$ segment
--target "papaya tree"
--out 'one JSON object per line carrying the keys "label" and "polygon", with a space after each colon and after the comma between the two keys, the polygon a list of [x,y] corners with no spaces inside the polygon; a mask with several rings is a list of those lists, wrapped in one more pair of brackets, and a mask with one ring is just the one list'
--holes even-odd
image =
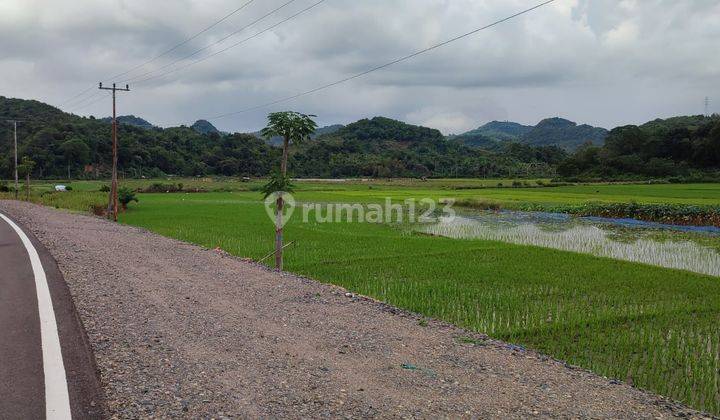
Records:
{"label": "papaya tree", "polygon": [[283,270],[283,230],[282,215],[284,202],[282,194],[289,186],[289,178],[287,174],[287,169],[290,145],[302,143],[308,139],[315,132],[317,125],[313,119],[314,115],[308,115],[290,111],[272,113],[268,115],[268,125],[260,132],[264,138],[280,137],[283,141],[282,150],[282,156],[280,164],[280,171],[273,175],[270,181],[263,190],[267,197],[274,193],[278,193],[276,201],[275,263],[276,269]]}

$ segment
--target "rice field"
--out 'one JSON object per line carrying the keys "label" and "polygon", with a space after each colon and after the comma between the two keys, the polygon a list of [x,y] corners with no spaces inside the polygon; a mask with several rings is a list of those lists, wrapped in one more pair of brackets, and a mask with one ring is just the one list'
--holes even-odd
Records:
{"label": "rice field", "polygon": [[[681,401],[694,407],[720,416],[720,277],[692,272],[699,271],[717,274],[716,260],[693,249],[649,244],[603,252],[603,238],[598,236],[585,252],[578,248],[580,232],[571,232],[562,240],[573,245],[560,249],[546,246],[558,238],[542,237],[547,231],[518,230],[507,237],[478,237],[476,227],[446,227],[432,235],[417,231],[416,226],[376,223],[320,223],[292,218],[285,228],[286,240],[296,242],[286,252],[286,270],[347,288],[429,317],[433,317],[562,359],[593,371]],[[128,212],[121,215],[121,222],[210,248],[219,247],[235,255],[258,259],[272,250],[274,228],[267,215],[259,194],[240,184],[231,191],[196,194],[141,194]],[[295,198],[302,203],[375,203],[389,196],[398,201],[413,197],[463,197],[522,203],[581,203],[591,201],[621,202],[628,200],[651,203],[720,204],[720,185],[595,185],[541,188],[467,188],[458,182],[426,186],[418,181],[404,185],[356,181],[341,183],[301,182]],[[55,201],[54,205],[80,210],[88,201],[105,201],[105,194],[91,191],[99,185],[89,183]],[[720,249],[715,237],[707,237],[701,247]],[[672,259],[675,269],[649,265],[654,257],[660,266]]]}
{"label": "rice field", "polygon": [[[720,254],[714,249],[689,240],[661,241],[650,239],[640,239],[625,242],[612,239],[606,231],[596,226],[578,225],[562,230],[544,229],[534,223],[525,223],[512,226],[497,226],[467,217],[456,217],[452,219],[442,218],[436,223],[419,225],[415,230],[425,233],[459,239],[483,239],[525,245],[530,245],[582,253],[619,260],[639,262],[664,267],[681,269],[720,277]],[[716,238],[720,243],[720,235]]]}

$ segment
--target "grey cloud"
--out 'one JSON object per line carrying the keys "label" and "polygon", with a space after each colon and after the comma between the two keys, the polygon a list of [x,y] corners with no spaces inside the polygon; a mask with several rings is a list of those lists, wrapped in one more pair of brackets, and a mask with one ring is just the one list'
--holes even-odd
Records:
{"label": "grey cloud", "polygon": [[[675,1],[665,0],[559,0],[549,6],[424,55],[344,85],[279,105],[278,109],[290,108],[317,113],[322,123],[346,122],[381,114],[421,124],[436,125],[446,132],[458,132],[494,119],[513,119],[530,124],[553,114],[608,127],[662,116],[700,112],[703,96],[720,97],[720,55],[716,54],[720,25],[720,0]],[[530,0],[326,0],[323,4],[272,31],[217,56],[166,77],[133,86],[133,92],[123,98],[121,112],[139,115],[160,125],[187,122],[248,107],[308,90],[359,72],[498,19],[533,4]],[[138,65],[191,35],[241,4],[234,0],[64,0],[2,0],[0,8],[0,95],[40,99],[55,105],[108,76]],[[256,0],[251,6],[209,32],[131,75],[153,70],[217,40],[281,4],[286,0]],[[262,126],[267,109],[218,120],[217,125],[226,130],[253,130]],[[279,14],[209,50],[216,51],[312,4],[315,0],[297,0]],[[107,115],[107,104],[102,102],[80,113]]]}

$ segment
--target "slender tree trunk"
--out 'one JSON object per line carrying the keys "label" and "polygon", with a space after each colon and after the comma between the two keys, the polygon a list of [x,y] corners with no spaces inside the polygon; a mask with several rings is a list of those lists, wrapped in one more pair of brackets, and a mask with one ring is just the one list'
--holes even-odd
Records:
{"label": "slender tree trunk", "polygon": [[284,204],[282,197],[278,197],[276,204],[276,221],[275,244],[275,263],[277,271],[283,269],[283,215],[282,213]]}
{"label": "slender tree trunk", "polygon": [[[282,215],[284,203],[282,197],[278,197],[276,203],[276,224],[275,247],[275,261],[276,269],[281,270],[283,269],[283,215]],[[284,178],[287,173],[287,165],[289,144],[289,140],[288,136],[285,136],[283,144],[283,151],[281,163],[281,173]]]}
{"label": "slender tree trunk", "polygon": [[288,151],[289,149],[289,139],[287,136],[284,138],[283,147],[283,151],[281,163],[281,172],[284,178],[286,176],[287,172]]}

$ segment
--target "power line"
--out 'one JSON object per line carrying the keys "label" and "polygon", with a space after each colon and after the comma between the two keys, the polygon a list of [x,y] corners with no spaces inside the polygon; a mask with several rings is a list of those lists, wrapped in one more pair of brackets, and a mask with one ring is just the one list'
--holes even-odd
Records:
{"label": "power line", "polygon": [[[160,54],[147,61],[124,72],[106,79],[114,79],[123,76],[156,60],[166,55],[196,38],[228,19],[242,10],[255,1],[256,0],[250,0],[205,28]],[[95,89],[95,86],[93,85],[61,103],[61,106],[69,103],[83,95]]]}
{"label": "power line", "polygon": [[259,105],[233,112],[222,114],[205,119],[208,120],[214,120],[224,118],[230,116],[244,113],[263,108],[285,102],[329,88],[364,76],[374,72],[391,66],[444,46],[482,31],[493,27],[517,17],[542,7],[555,1],[556,0],[548,0],[534,6],[484,26],[454,37],[442,42],[420,50],[367,70],[339,80],[307,91]]}
{"label": "power line", "polygon": [[250,0],[204,29],[156,56],[126,71],[110,77],[107,79],[116,79],[130,73],[135,70],[140,68],[161,58],[200,36],[242,10],[255,1],[256,0]]}
{"label": "power line", "polygon": [[95,102],[94,99],[100,96],[102,96],[102,92],[96,91],[94,93],[82,99],[73,105],[68,108],[69,111],[73,111],[81,109],[83,109],[91,104]]}
{"label": "power line", "polygon": [[122,81],[122,83],[135,83],[139,80],[149,75],[167,68],[171,66],[194,56],[218,44],[223,42],[233,36],[256,24],[297,0],[288,0],[287,2],[269,12],[247,25],[223,37],[217,41],[194,51],[190,54],[166,64],[158,68]]}
{"label": "power line", "polygon": [[86,93],[94,89],[94,86],[91,87],[86,89],[66,100],[61,103],[60,106],[64,106],[67,105]]}
{"label": "power line", "polygon": [[75,113],[79,111],[87,108],[97,103],[106,98],[105,94],[100,93],[95,99],[87,103],[79,108],[74,109],[73,112]]}
{"label": "power line", "polygon": [[225,48],[199,59],[163,73],[135,81],[134,83],[137,84],[143,83],[152,80],[157,79],[184,69],[213,57],[238,46],[267,32],[279,26],[288,21],[293,19],[299,15],[304,13],[326,1],[327,0],[320,0],[315,3],[284,19],[258,32],[253,35],[242,40]]}

